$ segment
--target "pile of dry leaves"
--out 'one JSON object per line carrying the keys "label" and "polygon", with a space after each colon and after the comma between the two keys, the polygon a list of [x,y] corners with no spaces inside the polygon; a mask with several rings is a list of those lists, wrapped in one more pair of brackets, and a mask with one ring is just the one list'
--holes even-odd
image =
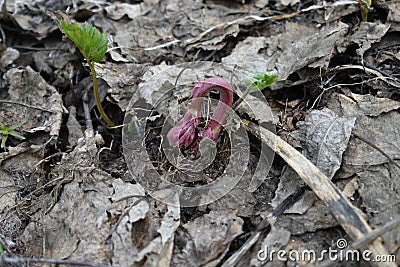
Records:
{"label": "pile of dry leaves", "polygon": [[[342,248],[339,239],[354,247],[400,260],[400,113],[400,41],[400,1],[373,1],[367,22],[361,22],[359,1],[251,0],[247,1],[183,0],[106,1],[100,0],[29,1],[3,0],[0,27],[0,123],[8,127],[23,122],[15,131],[24,136],[24,141],[9,134],[4,147],[0,149],[0,252],[0,266],[55,266],[59,264],[99,266],[301,266],[328,263],[317,259],[263,258],[265,250],[304,252],[312,250],[319,256],[323,250]],[[143,143],[147,150],[140,156],[124,152],[124,141],[120,132],[106,127],[96,110],[90,73],[76,47],[64,38],[48,11],[67,10],[71,20],[89,22],[106,34],[109,40],[109,49],[103,61],[96,64],[103,106],[113,121],[121,126],[139,100],[151,106],[177,84],[189,84],[216,74],[234,82],[239,72],[246,76],[266,71],[276,71],[280,80],[262,92],[265,98],[249,95],[246,102],[256,110],[254,114],[238,109],[239,120],[275,124],[276,138],[272,148],[276,153],[273,162],[262,162],[257,151],[262,145],[259,133],[248,128],[251,154],[243,171],[243,177],[231,191],[218,200],[199,206],[180,206],[182,199],[167,190],[158,193],[169,197],[170,202],[154,199],[137,179],[134,169],[151,164],[163,169],[165,157],[158,152],[162,136],[158,119],[190,96],[190,90],[172,92],[146,125]],[[271,165],[269,173],[257,177],[254,185],[250,181],[258,163]],[[366,266],[371,263],[365,260],[335,262],[335,266]],[[221,163],[212,165],[218,175],[224,171],[226,153],[218,156]],[[273,213],[290,199],[296,199],[281,213]],[[152,162],[134,162],[147,153]],[[184,183],[188,184],[209,179],[205,175]],[[94,128],[87,128],[88,109]],[[396,266],[393,262],[378,263],[382,266]],[[269,119],[264,110],[271,112]]]}

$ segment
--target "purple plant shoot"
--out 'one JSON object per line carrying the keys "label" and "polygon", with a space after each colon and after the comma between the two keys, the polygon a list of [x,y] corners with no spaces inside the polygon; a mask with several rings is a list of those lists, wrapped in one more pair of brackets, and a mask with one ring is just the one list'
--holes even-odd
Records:
{"label": "purple plant shoot", "polygon": [[[195,85],[192,91],[192,101],[188,104],[187,111],[182,119],[168,132],[167,137],[169,144],[173,147],[178,147],[184,150],[189,149],[193,150],[197,149],[200,142],[204,137],[216,140],[220,133],[222,126],[225,122],[233,103],[233,92],[230,84],[224,79],[220,77],[214,77],[206,80]],[[196,135],[196,129],[201,121],[201,116],[202,98],[208,95],[213,90],[218,90],[220,94],[220,98],[216,109],[209,123],[200,131]]]}

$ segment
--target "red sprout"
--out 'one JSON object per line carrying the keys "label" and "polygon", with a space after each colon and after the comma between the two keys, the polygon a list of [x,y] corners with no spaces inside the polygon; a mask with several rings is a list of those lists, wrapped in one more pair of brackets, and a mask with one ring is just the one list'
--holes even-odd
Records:
{"label": "red sprout", "polygon": [[[192,92],[192,101],[188,104],[187,111],[183,118],[168,132],[167,137],[169,144],[173,147],[178,147],[185,150],[189,148],[193,150],[197,149],[198,145],[203,138],[207,137],[213,140],[217,139],[221,130],[221,125],[224,124],[233,103],[233,92],[229,83],[221,77],[214,77],[206,80],[195,85]],[[220,91],[220,99],[214,114],[208,124],[196,135],[196,127],[201,123],[201,116],[202,98],[209,94],[214,88]]]}

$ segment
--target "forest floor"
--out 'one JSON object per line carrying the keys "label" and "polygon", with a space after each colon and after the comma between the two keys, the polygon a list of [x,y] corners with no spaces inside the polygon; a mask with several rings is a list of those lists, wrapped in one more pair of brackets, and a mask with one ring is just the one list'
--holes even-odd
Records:
{"label": "forest floor", "polygon": [[[85,0],[43,1],[3,0],[0,22],[0,134],[2,141],[0,152],[0,266],[324,266],[330,258],[323,251],[351,248],[372,253],[357,260],[344,258],[334,266],[367,266],[380,257],[386,266],[400,257],[400,76],[400,1],[374,1],[364,22],[358,1],[247,0],[243,1],[182,0],[106,1]],[[251,92],[237,109],[232,109],[219,137],[214,143],[202,142],[199,151],[183,151],[169,147],[167,133],[186,111],[194,85],[211,77],[220,76],[233,87],[235,103],[245,94],[247,79],[264,72],[277,73],[278,81],[263,90]],[[109,128],[98,112],[93,91],[93,81],[88,65],[77,48],[60,30],[60,19],[92,24],[108,37],[108,49],[104,58],[95,64],[99,84],[100,98],[106,113],[117,127]],[[203,102],[201,127],[205,127],[217,104],[218,92],[211,92]],[[272,145],[246,126],[249,121],[266,128],[285,142]],[[380,230],[375,241],[368,239],[372,229]],[[300,256],[311,251],[316,257]],[[292,155],[285,157],[287,144]]]}

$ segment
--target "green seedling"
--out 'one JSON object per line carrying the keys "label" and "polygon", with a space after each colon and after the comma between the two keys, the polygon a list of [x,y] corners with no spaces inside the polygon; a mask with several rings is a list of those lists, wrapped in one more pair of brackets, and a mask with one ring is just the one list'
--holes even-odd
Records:
{"label": "green seedling", "polygon": [[278,76],[274,73],[267,72],[263,72],[261,73],[256,74],[252,77],[249,77],[245,78],[244,82],[247,87],[246,91],[244,93],[240,99],[233,105],[233,109],[235,109],[241,104],[248,94],[254,91],[261,91],[263,90],[274,83],[278,80]]}
{"label": "green seedling", "polygon": [[7,126],[0,122],[0,129],[1,141],[0,148],[5,148],[5,144],[7,140],[10,135],[15,137],[21,140],[25,140],[25,137],[21,135],[14,131],[16,129],[26,123],[26,121],[24,121],[17,124],[10,126],[12,127],[7,127]]}
{"label": "green seedling", "polygon": [[108,48],[108,41],[106,35],[102,33],[96,28],[89,24],[85,22],[83,25],[76,22],[72,23],[68,23],[63,18],[60,22],[60,27],[64,33],[68,38],[74,42],[87,62],[90,69],[93,81],[93,89],[97,107],[101,116],[110,127],[115,127],[115,124],[111,120],[106,114],[102,106],[100,99],[98,88],[98,82],[95,69],[93,64],[102,60]]}
{"label": "green seedling", "polygon": [[372,3],[371,4],[371,0],[358,0],[360,8],[361,17],[363,22],[366,22],[368,18],[368,13]]}

